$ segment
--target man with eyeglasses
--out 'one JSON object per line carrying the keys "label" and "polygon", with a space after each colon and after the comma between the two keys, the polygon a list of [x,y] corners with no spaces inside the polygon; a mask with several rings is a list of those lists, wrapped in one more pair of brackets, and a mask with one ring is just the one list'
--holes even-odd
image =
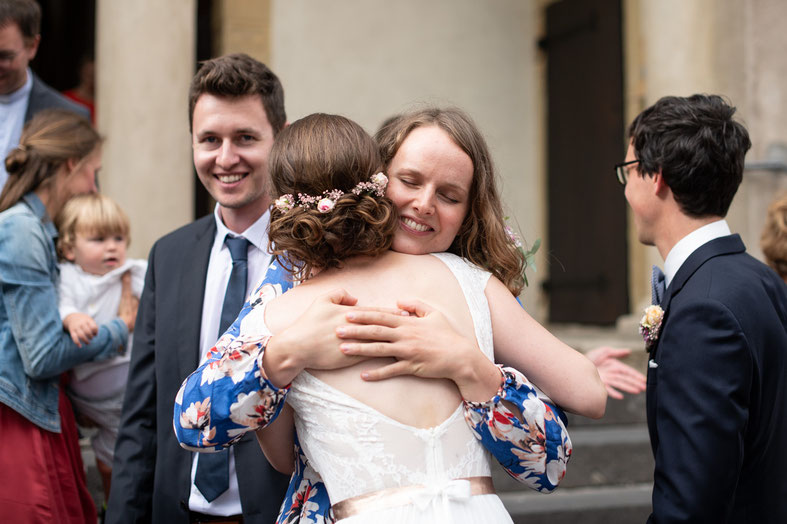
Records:
{"label": "man with eyeglasses", "polygon": [[655,246],[665,260],[664,272],[654,267],[654,306],[648,308],[642,331],[650,356],[647,381],[647,419],[655,463],[652,522],[730,522],[787,523],[787,360],[787,286],[771,269],[748,255],[739,235],[732,235],[724,218],[743,176],[744,157],[751,144],[746,128],[732,118],[736,109],[719,96],[695,95],[687,98],[665,97],[636,117],[629,129],[630,142],[625,162],[615,167],[619,181],[625,185],[625,197],[631,207],[640,242]]}
{"label": "man with eyeglasses", "polygon": [[28,67],[29,62],[35,57],[40,40],[41,11],[35,0],[0,0],[0,155],[3,160],[0,164],[0,190],[4,186],[7,176],[4,159],[11,150],[17,146],[24,124],[36,113],[47,108],[62,108],[72,111],[88,118],[89,114],[87,110],[69,101],[38,78]]}

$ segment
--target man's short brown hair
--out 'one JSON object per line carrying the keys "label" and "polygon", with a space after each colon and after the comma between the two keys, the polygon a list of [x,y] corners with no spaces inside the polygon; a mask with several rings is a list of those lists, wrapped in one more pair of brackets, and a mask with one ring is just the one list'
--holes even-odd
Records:
{"label": "man's short brown hair", "polygon": [[189,94],[189,124],[192,129],[194,108],[200,95],[209,94],[219,97],[233,98],[257,94],[261,97],[264,109],[275,136],[286,125],[286,114],[284,104],[284,92],[281,83],[276,75],[264,64],[243,53],[236,53],[204,61],[191,82]]}
{"label": "man's short brown hair", "polygon": [[10,23],[15,23],[19,28],[22,35],[25,39],[32,39],[40,34],[41,18],[41,11],[39,5],[33,0],[0,0],[0,27],[3,27]]}

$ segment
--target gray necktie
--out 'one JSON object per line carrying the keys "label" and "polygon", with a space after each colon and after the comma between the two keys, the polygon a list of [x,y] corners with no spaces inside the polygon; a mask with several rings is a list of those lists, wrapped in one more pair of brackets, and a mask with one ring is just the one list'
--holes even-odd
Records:
{"label": "gray necktie", "polygon": [[651,281],[652,295],[652,304],[659,305],[661,304],[665,293],[665,275],[659,267],[654,265],[652,269],[652,277]]}
{"label": "gray necktie", "polygon": [[[225,242],[229,249],[232,257],[232,269],[225,293],[220,320],[219,337],[223,334],[236,318],[242,307],[245,300],[247,281],[247,264],[249,241],[241,237],[233,237],[227,235]],[[225,450],[219,452],[200,454],[195,475],[195,485],[208,502],[212,502],[229,488],[229,450]]]}

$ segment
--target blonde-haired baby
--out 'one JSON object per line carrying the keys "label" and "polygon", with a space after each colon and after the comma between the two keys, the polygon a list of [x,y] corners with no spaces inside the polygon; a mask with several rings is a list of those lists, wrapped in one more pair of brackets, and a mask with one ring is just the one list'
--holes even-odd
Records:
{"label": "blonde-haired baby", "polygon": [[[140,297],[147,265],[146,260],[126,259],[126,251],[130,238],[130,224],[126,214],[115,201],[101,194],[88,194],[74,197],[67,202],[55,220],[59,231],[58,250],[62,261],[60,265],[59,309],[64,328],[77,345],[86,344],[97,332],[98,326],[115,318],[121,298],[123,274],[130,273],[132,293]],[[114,448],[118,430],[131,350],[131,335],[125,353],[107,360],[81,364],[71,371],[68,392],[80,422],[88,421],[96,430],[91,439],[106,498],[108,497]]]}

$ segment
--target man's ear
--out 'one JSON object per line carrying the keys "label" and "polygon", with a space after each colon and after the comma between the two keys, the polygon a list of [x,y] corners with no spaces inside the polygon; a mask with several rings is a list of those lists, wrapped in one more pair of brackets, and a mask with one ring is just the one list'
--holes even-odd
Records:
{"label": "man's ear", "polygon": [[659,171],[652,175],[652,180],[654,193],[658,196],[663,197],[668,193],[672,191],[667,184],[660,168]]}
{"label": "man's ear", "polygon": [[25,39],[25,44],[28,49],[28,58],[30,62],[35,58],[40,42],[41,38],[40,34],[34,37],[29,39]]}

